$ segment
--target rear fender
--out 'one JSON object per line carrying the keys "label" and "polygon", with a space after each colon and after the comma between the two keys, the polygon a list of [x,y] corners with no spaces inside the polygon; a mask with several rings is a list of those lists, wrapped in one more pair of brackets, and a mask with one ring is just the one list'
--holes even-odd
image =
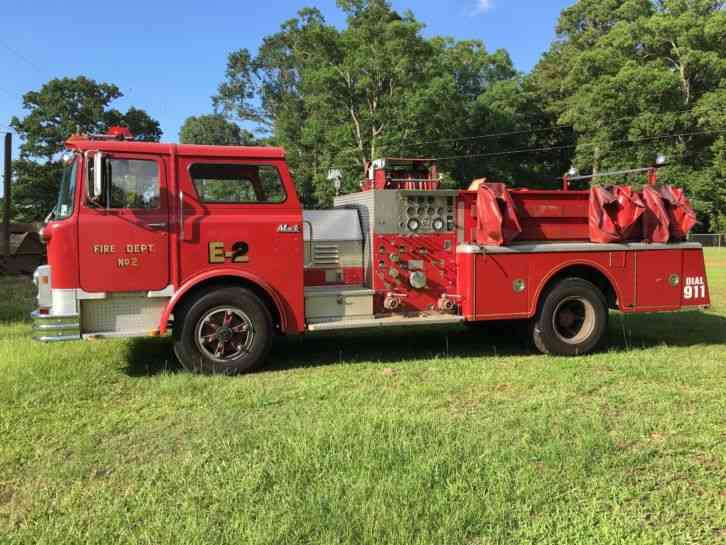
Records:
{"label": "rear fender", "polygon": [[[621,289],[617,281],[607,269],[597,262],[584,259],[577,259],[562,263],[551,271],[541,280],[531,301],[528,315],[531,319],[537,312],[541,299],[555,278],[559,276],[568,276],[566,273],[567,269],[578,269],[576,268],[588,269],[601,275],[610,285],[618,302],[620,310],[624,310],[623,305],[623,301]],[[579,277],[590,280],[577,274],[573,274],[574,277]]]}

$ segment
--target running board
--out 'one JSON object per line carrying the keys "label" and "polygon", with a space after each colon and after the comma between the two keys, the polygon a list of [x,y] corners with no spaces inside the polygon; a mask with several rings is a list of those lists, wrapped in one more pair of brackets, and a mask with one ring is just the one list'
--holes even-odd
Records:
{"label": "running board", "polygon": [[461,323],[465,320],[462,316],[454,315],[430,315],[428,316],[414,316],[410,317],[402,316],[397,316],[373,317],[362,319],[341,320],[312,323],[307,325],[308,331],[326,331],[388,327],[411,326],[440,325]]}

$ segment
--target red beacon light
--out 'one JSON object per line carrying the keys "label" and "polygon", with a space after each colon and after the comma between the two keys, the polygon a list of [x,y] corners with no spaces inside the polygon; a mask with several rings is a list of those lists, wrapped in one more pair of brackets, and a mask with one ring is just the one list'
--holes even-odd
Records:
{"label": "red beacon light", "polygon": [[111,126],[107,132],[107,136],[120,140],[133,140],[133,135],[128,127],[116,126]]}

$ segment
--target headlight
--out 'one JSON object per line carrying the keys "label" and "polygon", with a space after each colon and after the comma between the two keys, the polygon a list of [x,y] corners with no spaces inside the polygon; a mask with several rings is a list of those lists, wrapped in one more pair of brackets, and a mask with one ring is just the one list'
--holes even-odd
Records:
{"label": "headlight", "polygon": [[35,286],[38,287],[39,283],[39,274],[37,270],[35,271],[34,271],[32,279]]}

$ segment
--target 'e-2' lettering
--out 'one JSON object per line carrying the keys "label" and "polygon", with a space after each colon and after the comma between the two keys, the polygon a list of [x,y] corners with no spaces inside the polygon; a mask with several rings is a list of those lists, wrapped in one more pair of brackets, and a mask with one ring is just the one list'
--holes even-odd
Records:
{"label": "'e-2' lettering", "polygon": [[234,263],[245,263],[249,261],[249,247],[247,243],[243,241],[234,242],[230,251],[226,251],[224,243],[219,241],[213,241],[209,243],[208,261],[212,264],[224,263],[228,260]]}

